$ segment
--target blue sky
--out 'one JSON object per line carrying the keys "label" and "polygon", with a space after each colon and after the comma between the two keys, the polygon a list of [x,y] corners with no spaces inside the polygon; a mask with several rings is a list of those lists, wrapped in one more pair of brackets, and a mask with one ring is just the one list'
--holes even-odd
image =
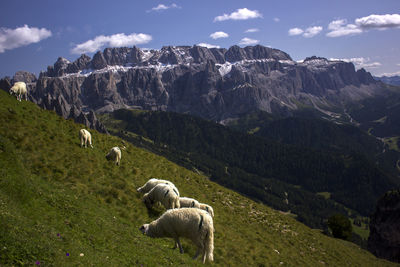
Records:
{"label": "blue sky", "polygon": [[332,0],[282,0],[278,1],[258,0],[239,1],[233,0],[202,0],[144,1],[122,0],[107,1],[43,0],[4,0],[2,4],[2,14],[0,18],[0,77],[11,76],[18,70],[30,71],[37,75],[51,65],[61,56],[73,61],[83,53],[93,57],[94,52],[105,48],[122,46],[158,49],[166,45],[192,45],[197,44],[217,46],[227,48],[233,45],[244,46],[258,44],[279,49],[289,53],[294,60],[300,60],[313,55],[329,58],[341,59],[354,62],[357,68],[363,67],[375,75],[400,73],[400,0]]}

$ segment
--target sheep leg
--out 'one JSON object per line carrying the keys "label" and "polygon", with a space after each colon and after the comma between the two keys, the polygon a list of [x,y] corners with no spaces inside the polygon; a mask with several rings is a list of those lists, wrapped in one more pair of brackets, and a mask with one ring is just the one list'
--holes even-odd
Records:
{"label": "sheep leg", "polygon": [[180,242],[179,237],[178,237],[176,238],[175,239],[175,247],[174,247],[175,249],[177,245],[178,246],[181,254],[185,253],[184,252],[182,246]]}
{"label": "sheep leg", "polygon": [[198,256],[200,253],[200,249],[198,246],[196,253],[193,258],[195,260]]}

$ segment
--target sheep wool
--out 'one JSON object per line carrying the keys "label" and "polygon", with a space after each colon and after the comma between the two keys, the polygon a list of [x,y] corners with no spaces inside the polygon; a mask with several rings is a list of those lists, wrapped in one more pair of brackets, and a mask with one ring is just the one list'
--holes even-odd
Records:
{"label": "sheep wool", "polygon": [[93,148],[92,143],[91,135],[90,132],[85,129],[81,129],[79,132],[79,135],[81,143],[81,147],[85,146],[86,149],[87,147],[87,143],[89,142],[90,147]]}
{"label": "sheep wool", "polygon": [[167,180],[165,180],[154,178],[152,178],[148,180],[143,186],[138,188],[137,191],[141,193],[147,193],[157,185],[160,184],[168,184],[174,187],[178,193],[179,196],[179,192],[178,190],[173,183]]}
{"label": "sheep wool", "polygon": [[171,209],[180,208],[179,197],[179,193],[175,188],[175,187],[168,184],[158,184],[151,190],[143,196],[143,201],[145,204],[147,208],[151,208],[156,202],[160,202],[166,209]]}
{"label": "sheep wool", "polygon": [[214,213],[213,209],[210,205],[202,203],[200,203],[199,206],[199,208],[206,211],[213,217],[214,217]]}
{"label": "sheep wool", "polygon": [[181,209],[182,208],[200,208],[200,204],[196,199],[185,197],[180,197],[179,200]]}
{"label": "sheep wool", "polygon": [[15,94],[17,98],[17,100],[21,101],[23,95],[25,96],[25,100],[27,100],[27,90],[26,83],[24,82],[15,82],[13,86],[10,88],[9,93],[11,94]]}
{"label": "sheep wool", "polygon": [[195,208],[186,208],[182,209],[175,209],[166,211],[161,217],[149,224],[145,224],[140,227],[142,233],[150,237],[157,238],[166,237],[173,238],[178,246],[182,254],[183,250],[179,238],[181,237],[189,239],[197,246],[197,251],[193,259],[196,259],[200,253],[204,264],[206,260],[213,261],[214,239],[214,234],[213,219],[206,211]]}
{"label": "sheep wool", "polygon": [[120,165],[120,161],[122,157],[120,148],[118,147],[112,147],[109,152],[106,156],[106,158],[108,161],[112,160],[114,161],[116,165]]}

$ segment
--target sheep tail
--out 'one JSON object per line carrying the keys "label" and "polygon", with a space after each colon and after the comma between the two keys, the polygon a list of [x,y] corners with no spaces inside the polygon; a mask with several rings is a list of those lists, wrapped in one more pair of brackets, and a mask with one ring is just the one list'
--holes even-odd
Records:
{"label": "sheep tail", "polygon": [[210,262],[213,261],[213,257],[214,243],[213,245],[214,236],[213,229],[208,229],[205,236],[204,243],[204,249],[203,264],[208,259]]}

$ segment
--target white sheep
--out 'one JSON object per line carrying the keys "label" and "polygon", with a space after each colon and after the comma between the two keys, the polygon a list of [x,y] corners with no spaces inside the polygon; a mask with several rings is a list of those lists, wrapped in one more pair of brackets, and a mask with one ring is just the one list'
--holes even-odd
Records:
{"label": "white sheep", "polygon": [[185,197],[180,197],[179,200],[181,209],[182,208],[200,208],[200,204],[196,199]]}
{"label": "white sheep", "polygon": [[106,158],[108,161],[112,160],[114,161],[116,165],[120,165],[120,161],[122,157],[120,148],[118,147],[112,147],[109,152],[106,156]]}
{"label": "white sheep", "polygon": [[10,88],[9,93],[11,94],[15,94],[17,99],[17,100],[21,101],[23,95],[25,96],[25,100],[27,100],[27,90],[26,83],[24,82],[15,82],[13,86]]}
{"label": "white sheep", "polygon": [[154,178],[152,178],[148,180],[143,186],[138,188],[137,191],[141,193],[147,193],[158,184],[167,184],[171,185],[175,188],[179,196],[179,192],[178,190],[173,183],[167,180],[165,180]]}
{"label": "white sheep", "polygon": [[214,213],[213,209],[210,205],[202,203],[199,203],[199,208],[204,210],[208,212],[212,217],[214,217]]}
{"label": "white sheep", "polygon": [[92,143],[91,136],[90,132],[85,129],[81,129],[79,132],[79,135],[81,143],[81,146],[82,148],[84,144],[86,149],[87,147],[87,142],[89,142],[90,147],[93,148]]}
{"label": "white sheep", "polygon": [[157,238],[168,237],[174,239],[180,250],[180,253],[184,253],[179,238],[182,237],[190,239],[197,247],[197,251],[193,259],[196,259],[200,253],[204,264],[208,258],[209,261],[213,261],[214,239],[214,234],[213,219],[206,211],[195,208],[186,208],[182,209],[175,209],[166,211],[161,217],[149,224],[145,224],[140,227],[142,233],[150,237]]}
{"label": "white sheep", "polygon": [[172,186],[168,184],[158,184],[156,186],[143,196],[143,201],[145,204],[147,208],[151,208],[156,202],[160,202],[166,209],[169,209],[180,208],[179,197],[179,193],[174,186]]}

